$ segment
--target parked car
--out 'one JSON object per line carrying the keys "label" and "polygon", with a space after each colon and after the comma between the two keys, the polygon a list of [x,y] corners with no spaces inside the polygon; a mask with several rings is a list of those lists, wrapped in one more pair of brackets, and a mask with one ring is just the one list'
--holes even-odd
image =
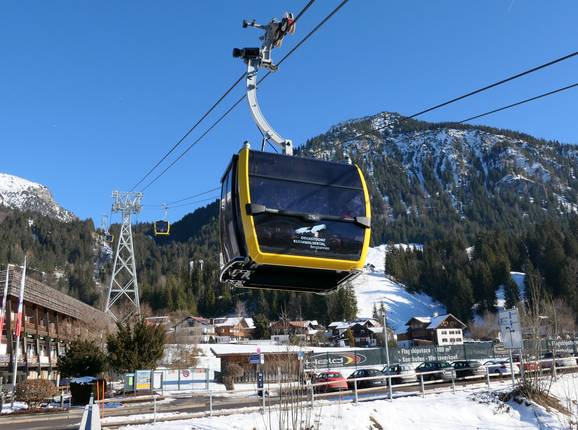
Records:
{"label": "parked car", "polygon": [[359,369],[354,372],[348,377],[348,385],[349,389],[354,389],[354,383],[351,379],[364,378],[370,378],[381,377],[383,378],[378,379],[370,379],[357,381],[357,387],[358,389],[378,387],[382,387],[386,385],[386,380],[383,373],[376,369]]}
{"label": "parked car", "polygon": [[575,366],[576,364],[576,359],[568,353],[562,352],[556,353],[554,361],[553,355],[552,351],[544,354],[542,359],[540,362],[540,366],[543,368],[552,368],[554,362],[556,363],[556,367]]}
{"label": "parked car", "polygon": [[315,386],[315,390],[319,392],[339,391],[348,389],[347,381],[340,372],[328,371],[330,372],[323,372],[315,376],[313,380],[313,384],[326,383],[326,384]]}
{"label": "parked car", "polygon": [[416,371],[412,365],[406,364],[394,364],[384,368],[382,372],[386,375],[391,376],[396,376],[391,378],[392,384],[412,383],[418,380],[416,373]]}
{"label": "parked car", "polygon": [[[418,380],[421,374],[423,374],[423,381],[441,379],[444,372],[452,371],[452,367],[450,363],[446,361],[432,361],[421,363],[415,370]],[[436,373],[426,373],[428,372],[438,372]]]}
{"label": "parked car", "polygon": [[[489,374],[498,374],[501,376],[503,376],[510,373],[510,364],[508,359],[494,359],[483,362],[484,366],[488,369]],[[513,368],[514,373],[519,373],[519,369],[515,364]]]}
{"label": "parked car", "polygon": [[[533,372],[539,371],[540,370],[540,366],[539,362],[532,358],[531,359],[525,358],[524,361],[524,371]],[[518,369],[522,368],[521,367],[520,362],[520,356],[518,355],[514,355],[513,358],[514,363],[517,365]]]}
{"label": "parked car", "polygon": [[452,363],[453,370],[456,378],[473,377],[483,377],[486,373],[486,367],[482,365],[479,361],[471,360],[459,360]]}

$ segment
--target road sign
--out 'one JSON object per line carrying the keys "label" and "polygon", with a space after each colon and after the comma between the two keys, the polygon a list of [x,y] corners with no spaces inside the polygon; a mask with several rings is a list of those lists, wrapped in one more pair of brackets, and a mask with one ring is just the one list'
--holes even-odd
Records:
{"label": "road sign", "polygon": [[516,307],[512,307],[514,308],[501,310],[499,312],[499,323],[501,339],[505,349],[522,349],[523,347],[521,326],[518,311]]}
{"label": "road sign", "polygon": [[261,369],[257,374],[257,388],[260,389],[264,388],[264,373]]}
{"label": "road sign", "polygon": [[499,355],[507,355],[508,353],[503,343],[496,343],[493,348],[494,354]]}
{"label": "road sign", "polygon": [[252,364],[264,364],[264,354],[262,353],[258,353],[254,354],[250,354],[249,359],[249,363]]}

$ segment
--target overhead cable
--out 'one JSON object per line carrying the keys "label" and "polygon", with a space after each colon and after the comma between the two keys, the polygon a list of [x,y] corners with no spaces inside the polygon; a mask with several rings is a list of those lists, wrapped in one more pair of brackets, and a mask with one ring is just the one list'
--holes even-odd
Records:
{"label": "overhead cable", "polygon": [[[176,158],[163,170],[146,185],[142,188],[141,192],[143,192],[147,189],[159,179],[182,158],[186,155],[186,153],[196,145],[232,111],[247,97],[243,95],[226,111],[218,118],[211,125],[201,136],[194,141]],[[332,17],[348,2],[348,0],[344,0],[334,9],[317,25],[288,52],[278,63],[278,65],[282,63],[300,47]],[[270,71],[258,80],[258,85],[272,73]]]}
{"label": "overhead cable", "polygon": [[[167,151],[156,164],[151,168],[147,172],[132,188],[131,191],[135,189],[150,176],[152,172],[172,154],[183,142],[225,98],[245,77],[247,73],[243,73],[217,100],[196,122],[171,148],[168,152]],[[296,23],[316,0],[310,0],[295,17],[294,22]]]}
{"label": "overhead cable", "polygon": [[532,101],[565,91],[578,86],[578,82],[570,85],[554,90],[529,98],[493,110],[480,114],[467,118],[458,122],[458,124],[464,123],[476,119],[498,112],[518,106]]}

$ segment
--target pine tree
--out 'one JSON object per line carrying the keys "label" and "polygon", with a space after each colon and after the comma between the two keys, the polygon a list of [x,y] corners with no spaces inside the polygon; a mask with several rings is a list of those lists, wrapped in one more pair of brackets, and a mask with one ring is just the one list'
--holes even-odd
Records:
{"label": "pine tree", "polygon": [[508,309],[513,307],[517,305],[520,300],[520,296],[519,291],[517,284],[513,281],[511,277],[509,278],[504,286],[505,306]]}
{"label": "pine tree", "polygon": [[254,339],[269,339],[271,335],[270,332],[270,322],[267,317],[263,314],[258,314],[253,317],[255,328],[253,335]]}
{"label": "pine tree", "polygon": [[99,376],[102,372],[106,370],[106,356],[100,348],[95,343],[90,341],[77,339],[71,342],[65,354],[60,357],[58,361],[58,368],[63,377]]}
{"label": "pine tree", "polygon": [[139,319],[133,322],[129,320],[123,323],[117,323],[117,332],[107,337],[107,348],[110,366],[115,371],[120,374],[134,371],[140,369],[155,369],[164,352],[165,338],[165,330],[159,325],[149,325],[145,323],[144,319]]}

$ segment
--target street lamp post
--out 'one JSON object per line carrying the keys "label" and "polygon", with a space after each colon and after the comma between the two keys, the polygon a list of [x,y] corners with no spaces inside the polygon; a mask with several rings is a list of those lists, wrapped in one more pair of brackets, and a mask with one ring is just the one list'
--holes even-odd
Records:
{"label": "street lamp post", "polygon": [[386,357],[386,362],[388,369],[390,366],[389,352],[388,345],[387,327],[386,314],[386,308],[384,303],[382,300],[381,305],[382,303],[382,309],[383,329],[384,343],[385,347]]}

